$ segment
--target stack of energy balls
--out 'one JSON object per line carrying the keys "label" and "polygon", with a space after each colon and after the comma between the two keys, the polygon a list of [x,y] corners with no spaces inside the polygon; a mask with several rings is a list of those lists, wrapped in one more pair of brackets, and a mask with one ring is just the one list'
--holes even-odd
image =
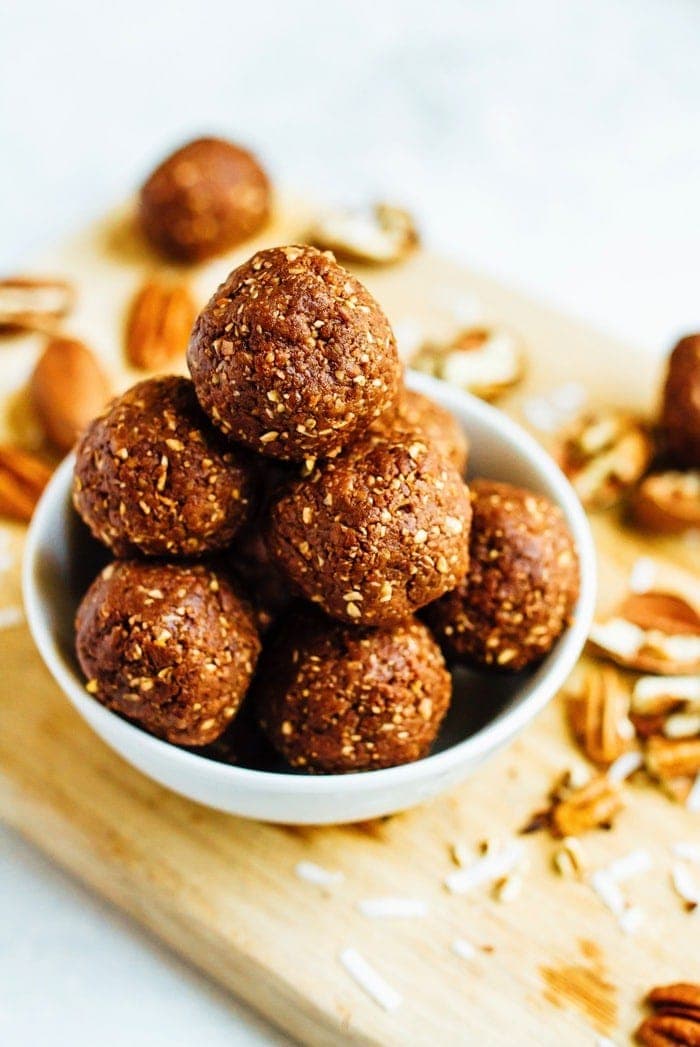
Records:
{"label": "stack of energy balls", "polygon": [[578,559],[559,510],[542,497],[497,482],[464,483],[468,441],[452,416],[424,397],[405,389],[393,332],[377,301],[327,253],[302,245],[263,250],[231,273],[196,320],[187,355],[192,379],[162,376],[136,384],[92,423],[77,448],[73,501],[83,521],[116,556],[87,591],[77,614],[77,652],[91,695],[161,738],[180,745],[205,747],[251,715],[289,765],[315,772],[351,772],[398,765],[427,755],[450,704],[452,687],[444,658],[499,670],[519,670],[542,658],[568,623],[578,592]]}

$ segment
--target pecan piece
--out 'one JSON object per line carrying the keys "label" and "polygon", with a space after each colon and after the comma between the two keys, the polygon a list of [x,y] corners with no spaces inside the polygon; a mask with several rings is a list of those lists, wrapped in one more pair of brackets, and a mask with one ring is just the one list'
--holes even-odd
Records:
{"label": "pecan piece", "polygon": [[611,825],[615,817],[624,807],[621,789],[619,783],[610,781],[604,774],[591,779],[587,784],[571,792],[554,802],[551,813],[551,827],[554,835],[563,837],[576,836],[587,830],[598,827],[605,828]]}
{"label": "pecan piece", "polygon": [[634,728],[629,718],[630,702],[630,692],[623,675],[612,666],[593,664],[584,669],[580,689],[569,697],[568,708],[569,721],[576,740],[590,760],[598,765],[607,766],[629,748],[634,737]]}
{"label": "pecan piece", "polygon": [[700,737],[686,738],[669,738],[659,735],[654,735],[648,739],[645,752],[645,764],[650,774],[659,779],[669,779],[689,777],[694,777],[700,773]]}
{"label": "pecan piece", "polygon": [[700,671],[700,615],[695,607],[680,595],[652,591],[629,595],[608,619],[593,624],[588,640],[596,650],[618,664],[644,672],[665,675],[693,674]]}
{"label": "pecan piece", "polygon": [[10,277],[0,280],[0,333],[8,333],[22,330],[53,331],[58,321],[68,314],[74,305],[75,295],[72,286],[65,280],[51,278]]}
{"label": "pecan piece", "polygon": [[164,366],[184,355],[197,311],[188,286],[182,283],[166,283],[159,279],[151,279],[140,288],[133,301],[127,323],[126,342],[126,352],[130,363],[139,369],[154,370]]}
{"label": "pecan piece", "polygon": [[647,996],[647,1002],[655,1012],[643,1021],[636,1031],[637,1042],[650,1047],[700,1047],[700,985],[689,983],[677,983],[654,988]]}
{"label": "pecan piece", "polygon": [[450,340],[444,343],[428,341],[422,346],[411,360],[411,366],[486,400],[494,400],[521,380],[524,374],[526,354],[522,341],[516,334],[502,327],[477,326],[463,330]]}
{"label": "pecan piece", "polygon": [[690,470],[686,472],[670,471],[650,475],[644,479],[635,493],[632,502],[632,511],[635,522],[640,526],[656,533],[679,533],[691,528],[700,527],[700,470]]}
{"label": "pecan piece", "polygon": [[413,219],[410,213],[400,208],[383,203],[378,203],[369,209],[332,211],[319,216],[308,233],[308,241],[319,248],[333,251],[339,260],[365,264],[384,265],[395,263],[407,257],[419,245],[419,236]]}
{"label": "pecan piece", "polygon": [[39,498],[51,475],[51,469],[41,460],[29,453],[8,445],[0,446],[0,515],[22,522],[28,522]]}
{"label": "pecan piece", "polygon": [[590,509],[604,509],[616,504],[637,482],[647,469],[653,453],[653,443],[644,425],[632,415],[616,411],[584,414],[563,436],[558,453],[559,462],[584,506]]}

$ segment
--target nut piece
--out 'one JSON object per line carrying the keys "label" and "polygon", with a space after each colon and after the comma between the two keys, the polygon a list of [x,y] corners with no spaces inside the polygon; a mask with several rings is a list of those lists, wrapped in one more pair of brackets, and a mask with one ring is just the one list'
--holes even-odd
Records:
{"label": "nut piece", "polygon": [[700,985],[691,983],[677,983],[655,988],[648,994],[646,1002],[653,1008],[654,1013],[643,1021],[636,1032],[636,1038],[639,1043],[651,1047],[698,1047],[700,1043]]}
{"label": "nut piece", "polygon": [[407,257],[419,245],[419,236],[413,219],[409,212],[385,203],[378,203],[369,209],[357,210],[348,209],[332,211],[318,217],[308,234],[308,241],[321,249],[331,249],[340,260],[364,264],[385,265],[400,261]]}
{"label": "nut piece", "polygon": [[700,527],[700,470],[690,470],[686,472],[671,471],[650,475],[644,479],[635,493],[632,502],[632,513],[637,524],[653,532],[664,533],[680,533],[689,528]]}
{"label": "nut piece", "polygon": [[257,233],[268,219],[270,208],[270,185],[266,174],[254,155],[241,147],[217,138],[202,138],[186,144],[164,160],[151,175],[141,189],[139,204],[139,218],[146,237],[165,256],[177,261],[194,262],[202,261],[228,250]]}
{"label": "nut piece", "polygon": [[612,411],[603,413],[590,413],[580,417],[564,435],[558,455],[560,465],[572,484],[583,505],[590,509],[603,509],[612,506],[624,496],[646,471],[653,453],[653,444],[644,426],[632,416],[621,412]]}
{"label": "nut piece", "polygon": [[17,277],[10,277],[0,280],[0,333],[7,333],[20,330],[34,330],[51,332],[55,328],[57,321],[69,313],[73,306],[75,298],[74,290],[69,283],[61,279]]}
{"label": "nut piece", "polygon": [[526,354],[521,338],[512,332],[499,326],[495,327],[478,326],[463,330],[447,343],[426,342],[411,360],[412,367],[438,378],[486,400],[494,400],[521,380],[524,374]]}
{"label": "nut piece", "polygon": [[691,468],[700,468],[700,334],[691,334],[677,343],[670,357],[663,395],[661,424],[665,432],[668,448],[677,462]]}
{"label": "nut piece", "polygon": [[634,737],[634,728],[628,716],[630,705],[630,693],[622,674],[611,666],[592,664],[585,669],[580,690],[569,698],[568,711],[571,728],[579,744],[592,762],[607,767],[629,748]]}
{"label": "nut piece", "polygon": [[29,453],[10,446],[0,446],[0,515],[22,522],[29,522],[36,504],[51,475],[51,470],[44,462]]}
{"label": "nut piece", "polygon": [[679,595],[653,591],[628,596],[609,619],[594,624],[589,635],[589,641],[596,650],[618,664],[644,672],[665,675],[691,674],[700,672],[700,613]]}
{"label": "nut piece", "polygon": [[623,809],[624,804],[619,783],[610,781],[604,774],[593,778],[583,786],[572,791],[565,790],[559,794],[561,798],[555,799],[551,812],[551,830],[553,834],[561,837],[576,836],[587,830],[598,827],[609,827],[615,816]]}
{"label": "nut piece", "polygon": [[34,408],[47,437],[60,451],[68,452],[87,425],[105,405],[110,395],[110,384],[94,354],[85,344],[77,340],[65,338],[57,338],[49,340],[34,369],[30,381],[30,393]]}
{"label": "nut piece", "polygon": [[129,361],[134,367],[147,370],[159,369],[184,355],[197,312],[195,304],[187,285],[182,283],[168,284],[156,279],[151,279],[145,283],[137,293],[132,303],[127,325],[126,342],[126,351]]}
{"label": "nut piece", "polygon": [[667,738],[659,735],[655,735],[648,739],[645,755],[645,762],[647,769],[654,777],[662,779],[692,777],[700,773],[700,737],[690,738]]}

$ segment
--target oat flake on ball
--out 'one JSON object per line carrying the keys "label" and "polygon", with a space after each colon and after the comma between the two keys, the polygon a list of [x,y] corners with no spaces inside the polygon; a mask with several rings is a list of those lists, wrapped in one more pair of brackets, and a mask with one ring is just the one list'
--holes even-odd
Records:
{"label": "oat flake on ball", "polygon": [[293,766],[324,773],[361,771],[404,764],[428,755],[451,699],[451,680],[438,646],[425,626],[413,618],[386,629],[356,629],[307,610],[291,613],[264,654],[252,696],[258,703],[261,726],[278,752]]}
{"label": "oat flake on ball", "polygon": [[148,561],[114,561],[99,574],[81,601],[76,620],[76,645],[79,662],[87,680],[87,691],[104,705],[134,721],[154,735],[180,745],[205,745],[218,738],[234,718],[250,682],[261,644],[249,609],[223,575],[202,564],[189,565]]}
{"label": "oat flake on ball", "polygon": [[560,509],[544,497],[506,483],[478,480],[471,485],[473,514],[470,541],[470,569],[460,585],[426,609],[425,618],[449,657],[481,666],[492,666],[507,670],[518,670],[543,659],[570,621],[579,588],[579,565],[574,545]]}
{"label": "oat flake on ball", "polygon": [[77,447],[74,471],[73,498],[75,507],[96,538],[120,556],[140,554],[165,557],[196,556],[225,547],[250,515],[253,481],[248,452],[228,445],[201,412],[190,380],[171,376],[144,380],[113,401],[106,411],[91,423]]}
{"label": "oat flake on ball", "polygon": [[321,463],[308,478],[289,485],[271,506],[267,540],[268,548],[281,568],[307,597],[333,617],[359,625],[377,625],[397,622],[456,586],[468,567],[468,539],[471,511],[468,489],[455,469],[424,441],[422,434],[403,434],[388,441],[356,445],[338,458]]}
{"label": "oat flake on ball", "polygon": [[289,246],[263,250],[231,273],[198,317],[189,343],[188,363],[200,403],[211,419],[224,433],[264,455],[298,461],[335,454],[396,402],[400,379],[400,369],[394,335],[379,305],[359,281],[337,264],[332,255],[306,246]]}

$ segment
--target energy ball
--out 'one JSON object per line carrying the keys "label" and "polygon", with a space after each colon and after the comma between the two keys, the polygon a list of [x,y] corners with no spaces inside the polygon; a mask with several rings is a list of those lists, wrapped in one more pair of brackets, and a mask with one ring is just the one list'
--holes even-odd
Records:
{"label": "energy ball", "polygon": [[400,369],[394,335],[379,305],[357,280],[337,264],[331,254],[301,245],[264,250],[232,272],[197,318],[189,344],[188,363],[202,408],[223,433],[266,456],[296,461],[336,454],[396,402],[400,379]]}
{"label": "energy ball", "polygon": [[321,606],[330,616],[359,625],[383,625],[399,621],[458,585],[468,567],[468,538],[471,515],[469,492],[458,473],[420,437],[402,438],[350,450],[348,454],[320,464],[309,477],[289,486],[271,506],[267,542],[271,555],[307,598]]}
{"label": "energy ball", "polygon": [[260,522],[256,520],[241,531],[230,548],[228,558],[232,573],[239,579],[254,610],[257,627],[261,634],[265,633],[278,616],[288,607],[299,594],[295,587],[288,580],[271,557],[260,529]]}
{"label": "energy ball", "polygon": [[87,681],[87,691],[107,707],[138,723],[149,732],[175,744],[199,746],[208,744],[220,736],[232,720],[248,688],[261,645],[250,610],[237,595],[230,583],[219,573],[202,564],[188,565],[142,561],[113,561],[100,573],[82,600],[76,617],[77,655]]}
{"label": "energy ball", "polygon": [[428,753],[451,701],[451,679],[439,648],[426,628],[414,618],[383,629],[352,628],[308,612],[289,616],[264,655],[252,698],[257,701],[261,725],[275,749],[293,766],[324,773],[343,773],[388,767],[415,761]]}
{"label": "energy ball", "polygon": [[578,558],[561,511],[546,498],[505,483],[477,480],[471,487],[473,514],[470,538],[470,567],[464,581],[426,610],[426,619],[449,657],[481,666],[491,666],[506,670],[520,670],[544,657],[570,621],[579,586]]}
{"label": "energy ball", "polygon": [[164,160],[151,175],[141,189],[139,201],[139,217],[142,230],[152,245],[164,256],[175,261],[199,262],[229,250],[258,232],[268,220],[270,209],[270,187],[267,176],[256,158],[245,149],[219,138],[201,138],[186,144]]}
{"label": "energy ball", "polygon": [[665,432],[669,450],[677,462],[690,468],[700,468],[700,334],[694,334],[679,340],[670,357],[663,395],[662,414],[662,426]]}
{"label": "energy ball", "polygon": [[398,402],[394,411],[390,411],[374,422],[368,431],[367,436],[370,440],[385,439],[399,433],[422,433],[427,442],[431,445],[463,475],[466,471],[468,456],[468,439],[463,429],[455,417],[448,411],[423,394],[404,387],[400,392]]}
{"label": "energy ball", "polygon": [[246,451],[228,445],[202,414],[190,380],[172,376],[143,380],[117,399],[89,426],[77,447],[73,489],[74,506],[95,537],[119,556],[143,555],[167,557],[193,557],[225,547],[249,516],[253,491],[252,467]]}

